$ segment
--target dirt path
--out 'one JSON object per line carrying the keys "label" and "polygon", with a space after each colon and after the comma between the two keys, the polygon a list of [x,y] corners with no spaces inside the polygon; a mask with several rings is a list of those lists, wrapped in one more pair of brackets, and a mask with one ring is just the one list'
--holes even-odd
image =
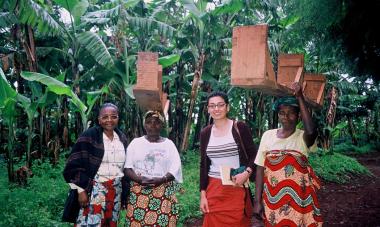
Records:
{"label": "dirt path", "polygon": [[[318,195],[324,219],[324,226],[359,227],[380,227],[380,152],[375,152],[375,153],[363,155],[356,157],[360,163],[364,165],[373,173],[374,177],[362,177],[353,179],[349,184],[345,184],[325,183],[320,191]],[[202,225],[202,219],[191,219],[183,226],[192,227],[197,227]]]}
{"label": "dirt path", "polygon": [[356,157],[359,162],[364,165],[373,173],[374,177],[367,177],[357,178],[353,180],[348,184],[341,185],[330,183],[325,184],[320,191],[319,196],[320,201],[325,224],[324,226],[352,226],[375,227],[380,226],[380,152],[369,154]]}

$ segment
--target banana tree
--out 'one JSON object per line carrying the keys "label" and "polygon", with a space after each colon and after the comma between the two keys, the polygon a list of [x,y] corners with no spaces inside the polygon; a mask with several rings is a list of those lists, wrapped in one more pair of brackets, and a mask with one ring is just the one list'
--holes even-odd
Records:
{"label": "banana tree", "polygon": [[2,69],[0,67],[0,114],[5,123],[8,127],[7,151],[8,163],[7,161],[8,178],[11,183],[14,180],[13,175],[14,168],[13,161],[13,151],[15,140],[15,136],[14,125],[16,116],[15,112],[15,108],[17,92],[11,87],[6,78],[4,74]]}
{"label": "banana tree", "polygon": [[46,100],[49,91],[58,95],[65,95],[71,98],[72,103],[76,106],[80,114],[82,122],[82,127],[86,129],[87,123],[87,117],[85,113],[87,107],[83,103],[72,90],[69,86],[59,81],[52,77],[43,74],[32,72],[22,72],[21,75],[24,79],[33,82],[39,82],[47,87],[44,95],[35,102],[31,102],[29,98],[24,97],[19,99],[20,103],[27,114],[28,118],[28,128],[29,128],[27,148],[27,164],[30,165],[30,154],[31,146],[33,131],[33,122],[37,109],[43,106],[47,103]]}

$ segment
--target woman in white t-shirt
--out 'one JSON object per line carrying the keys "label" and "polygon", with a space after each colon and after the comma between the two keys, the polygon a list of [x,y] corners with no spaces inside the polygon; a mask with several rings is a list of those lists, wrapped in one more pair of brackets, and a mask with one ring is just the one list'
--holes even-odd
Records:
{"label": "woman in white t-shirt", "polygon": [[[256,189],[254,205],[254,219],[260,219],[264,215],[264,222],[265,226],[322,226],[322,218],[316,193],[320,186],[319,180],[314,173],[308,162],[308,153],[316,148],[315,140],[317,136],[317,132],[308,109],[306,107],[301,87],[297,82],[292,85],[296,97],[285,97],[278,99],[273,108],[278,113],[279,121],[282,126],[281,128],[269,130],[263,134],[255,161],[257,166],[256,183]],[[296,129],[300,117],[302,119],[304,130]]]}
{"label": "woman in white t-shirt", "polygon": [[160,132],[164,123],[164,119],[160,113],[156,111],[149,111],[145,114],[144,121],[144,127],[146,131],[146,135],[132,140],[127,149],[127,156],[125,164],[125,173],[131,180],[129,197],[127,201],[126,226],[176,226],[178,215],[178,206],[176,196],[179,187],[178,183],[182,183],[182,174],[181,163],[179,155],[175,145],[171,140],[160,136]]}

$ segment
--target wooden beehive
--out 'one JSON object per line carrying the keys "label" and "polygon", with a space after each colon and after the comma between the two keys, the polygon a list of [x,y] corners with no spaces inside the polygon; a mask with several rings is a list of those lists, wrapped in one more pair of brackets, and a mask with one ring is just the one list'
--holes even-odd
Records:
{"label": "wooden beehive", "polygon": [[133,89],[133,92],[137,103],[143,111],[151,110],[155,110],[162,111],[162,105],[161,101],[162,91],[162,66],[158,64],[158,54],[150,52],[138,52],[137,69],[137,82]]}
{"label": "wooden beehive", "polygon": [[278,67],[277,80],[277,84],[285,87],[290,88],[291,86],[294,82],[298,82],[302,85],[303,80],[303,76],[304,58],[303,54],[280,54],[278,58]]}
{"label": "wooden beehive", "polygon": [[162,86],[159,83],[158,70],[159,72],[158,57],[158,53],[146,52],[139,52],[138,54],[137,67],[137,80],[136,87],[138,88],[142,88],[150,90],[158,90]]}
{"label": "wooden beehive", "polygon": [[253,26],[246,26],[236,27],[233,29],[232,48],[231,77],[231,84],[238,87],[249,88],[269,94],[273,94],[277,93],[277,87],[276,80],[270,55],[267,41],[268,31],[268,25],[255,25]]}
{"label": "wooden beehive", "polygon": [[312,107],[317,108],[321,108],[323,105],[324,94],[324,90],[326,83],[326,77],[322,74],[304,73],[303,92],[304,93],[306,102]]}

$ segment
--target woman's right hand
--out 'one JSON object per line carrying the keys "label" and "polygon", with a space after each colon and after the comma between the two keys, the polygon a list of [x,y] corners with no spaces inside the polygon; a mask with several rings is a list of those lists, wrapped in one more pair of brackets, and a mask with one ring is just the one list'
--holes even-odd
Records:
{"label": "woman's right hand", "polygon": [[209,210],[208,201],[206,197],[206,193],[205,191],[201,191],[200,207],[200,210],[204,213],[209,213]]}
{"label": "woman's right hand", "polygon": [[83,192],[78,193],[78,200],[80,207],[84,208],[88,206],[88,202],[89,202],[87,193],[85,192],[87,191],[81,191]]}
{"label": "woman's right hand", "polygon": [[139,181],[138,183],[143,186],[152,186],[151,184],[152,178],[150,178],[143,176],[139,176]]}

